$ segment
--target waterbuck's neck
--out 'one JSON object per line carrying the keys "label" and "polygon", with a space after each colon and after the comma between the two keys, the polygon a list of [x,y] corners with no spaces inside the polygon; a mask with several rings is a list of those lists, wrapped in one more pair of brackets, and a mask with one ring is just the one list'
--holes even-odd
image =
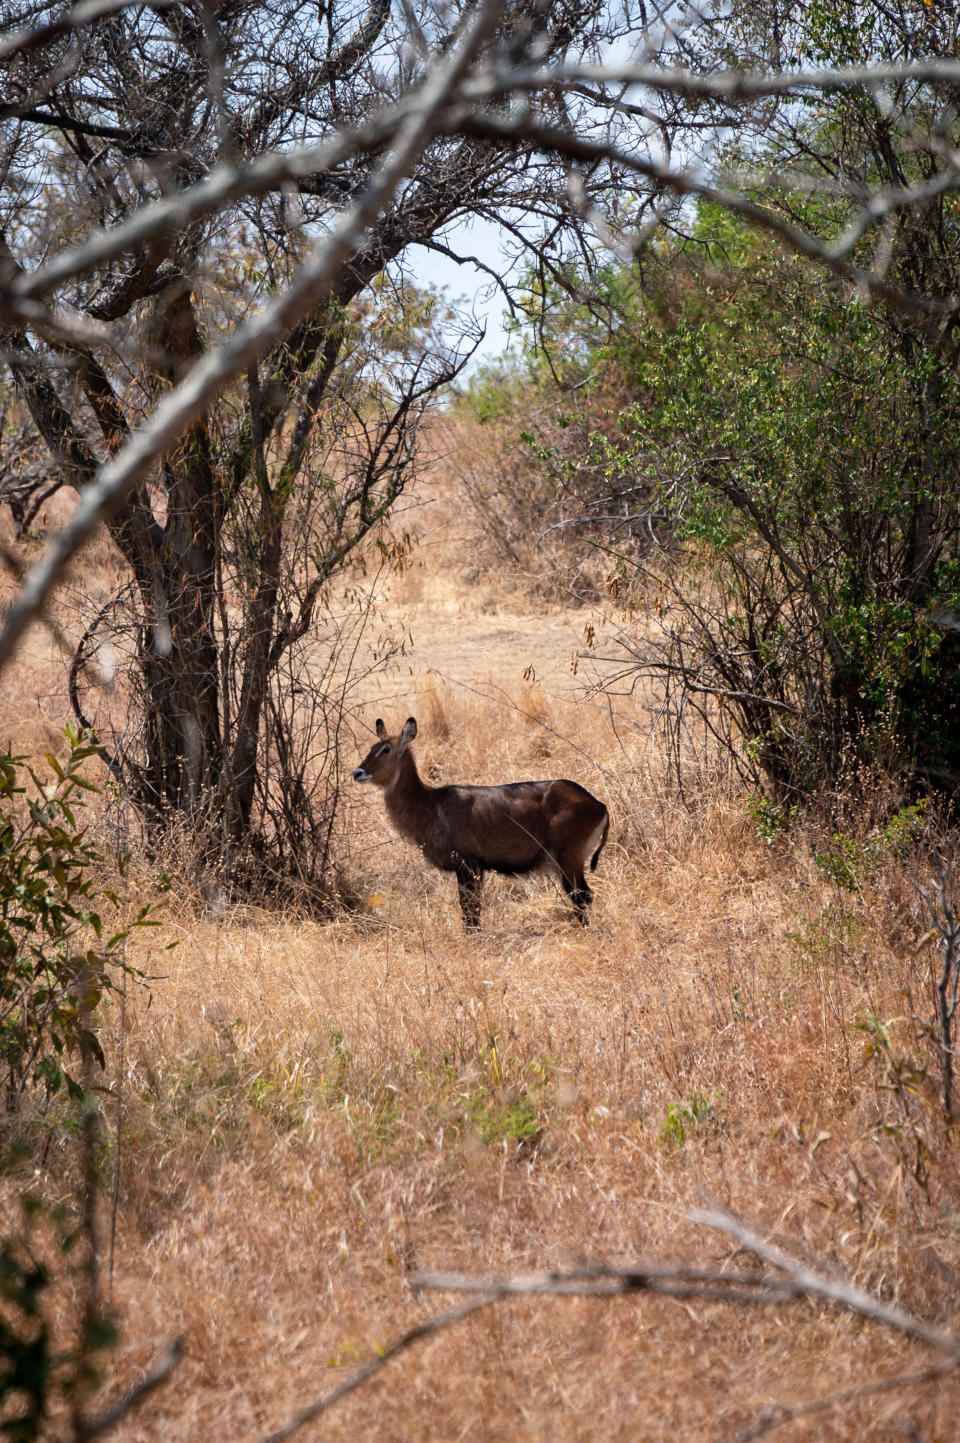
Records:
{"label": "waterbuck's neck", "polygon": [[392,823],[402,835],[419,844],[425,843],[432,837],[435,821],[435,808],[433,790],[424,784],[419,775],[413,755],[408,749],[402,755],[397,775],[393,783],[383,790],[388,813]]}

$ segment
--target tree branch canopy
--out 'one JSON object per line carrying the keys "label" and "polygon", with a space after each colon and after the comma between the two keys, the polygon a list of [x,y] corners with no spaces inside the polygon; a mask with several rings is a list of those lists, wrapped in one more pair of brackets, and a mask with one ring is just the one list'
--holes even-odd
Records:
{"label": "tree branch canopy", "polygon": [[[832,276],[855,304],[870,302],[936,350],[950,349],[960,308],[956,193],[960,162],[956,104],[960,75],[949,25],[937,10],[914,24],[848,0],[827,18],[783,4],[735,7],[723,20],[667,7],[655,24],[599,0],[452,5],[442,12],[383,0],[346,0],[323,13],[297,0],[269,13],[253,0],[233,0],[198,19],[188,5],[137,7],[97,1],[63,15],[27,8],[0,49],[5,108],[0,115],[0,223],[9,251],[0,268],[4,360],[49,464],[36,486],[68,484],[80,494],[74,515],[23,580],[0,633],[2,668],[77,551],[105,521],[138,582],[153,664],[171,673],[152,680],[150,695],[165,695],[183,760],[202,733],[200,772],[216,790],[234,716],[209,677],[198,691],[187,680],[212,667],[221,529],[275,456],[287,418],[299,439],[288,464],[302,480],[333,378],[347,367],[345,316],[413,245],[458,252],[457,229],[474,218],[496,223],[545,286],[592,274],[611,254],[625,262],[677,234],[696,246],[704,206],[729,215]],[[264,545],[253,607],[269,637],[248,654],[275,658],[282,626],[274,554]],[[378,463],[363,514],[383,521],[398,487]],[[753,678],[709,678],[704,685],[750,698]],[[257,441],[238,391],[259,396]],[[175,654],[185,633],[193,634],[193,660]],[[381,452],[401,467],[406,441]],[[342,557],[335,534],[323,554]],[[248,677],[242,695],[264,694]],[[221,419],[229,396],[237,419]]]}

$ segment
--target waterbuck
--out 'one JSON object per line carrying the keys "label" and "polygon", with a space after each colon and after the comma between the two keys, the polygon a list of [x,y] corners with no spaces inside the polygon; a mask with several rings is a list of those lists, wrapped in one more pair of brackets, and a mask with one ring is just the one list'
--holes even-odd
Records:
{"label": "waterbuck", "polygon": [[577,783],[566,779],[518,782],[492,786],[449,785],[431,788],[421,780],[409,745],[417,735],[417,721],[411,716],[395,738],[388,735],[382,719],[375,722],[378,740],[352,774],[356,782],[371,782],[383,790],[389,818],[400,835],[417,844],[429,863],[456,876],[463,918],[467,929],[479,929],[483,872],[490,870],[512,876],[553,864],[580,922],[585,925],[592,894],[584,876],[587,860],[594,871],[609,830],[608,808]]}

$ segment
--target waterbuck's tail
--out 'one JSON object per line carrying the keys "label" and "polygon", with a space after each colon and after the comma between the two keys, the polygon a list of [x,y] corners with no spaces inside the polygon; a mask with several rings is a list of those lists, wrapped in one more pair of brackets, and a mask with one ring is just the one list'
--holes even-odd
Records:
{"label": "waterbuck's tail", "polygon": [[598,845],[592,857],[590,865],[590,870],[595,872],[600,854],[607,840],[609,829],[609,814],[607,813],[605,817],[602,834]]}

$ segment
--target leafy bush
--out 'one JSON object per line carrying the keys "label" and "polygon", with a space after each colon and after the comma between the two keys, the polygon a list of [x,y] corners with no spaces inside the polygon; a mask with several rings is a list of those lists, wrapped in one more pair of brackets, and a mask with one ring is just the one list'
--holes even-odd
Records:
{"label": "leafy bush", "polygon": [[715,1120],[713,1104],[714,1097],[695,1090],[689,1094],[683,1103],[671,1103],[659,1130],[659,1139],[662,1146],[669,1150],[676,1150],[684,1144],[689,1133],[704,1123]]}
{"label": "leafy bush", "polygon": [[[660,718],[672,729],[674,757],[682,757],[691,726],[710,735],[731,754],[743,776],[781,810],[846,791],[852,778],[875,766],[905,781],[902,797],[925,785],[951,792],[960,778],[960,472],[954,440],[960,420],[960,382],[954,356],[930,347],[925,333],[878,310],[868,310],[840,286],[785,258],[729,216],[701,204],[694,225],[697,253],[663,243],[653,264],[597,299],[611,308],[607,330],[595,325],[579,396],[587,414],[578,456],[568,454],[570,431],[536,452],[564,511],[567,534],[595,547],[620,581],[619,598],[647,603],[641,623],[620,632],[622,660],[609,685],[629,689],[648,681],[661,693]],[[547,344],[580,357],[584,306],[546,307]],[[599,398],[614,386],[628,397],[612,427]]]}
{"label": "leafy bush", "polygon": [[922,842],[927,809],[925,800],[902,807],[891,816],[883,827],[875,829],[862,838],[852,836],[840,831],[833,831],[828,843],[813,854],[818,868],[840,888],[849,891],[859,891],[866,876],[885,860],[891,858],[903,860]]}
{"label": "leafy bush", "polygon": [[[64,1087],[76,1098],[84,1092],[74,1066],[91,1059],[104,1067],[104,1056],[96,1028],[95,1011],[104,994],[117,989],[119,977],[134,970],[123,958],[123,943],[133,927],[149,924],[150,905],[142,906],[135,920],[104,938],[103,909],[118,910],[119,896],[99,882],[105,860],[78,821],[85,795],[98,789],[79,774],[85,762],[98,752],[82,734],[66,730],[71,750],[65,767],[47,753],[53,781],[41,783],[24,759],[8,751],[0,756],[0,1060],[8,1112],[15,1109],[28,1083],[42,1083],[48,1095]],[[28,795],[26,778],[32,780],[34,795]]]}

